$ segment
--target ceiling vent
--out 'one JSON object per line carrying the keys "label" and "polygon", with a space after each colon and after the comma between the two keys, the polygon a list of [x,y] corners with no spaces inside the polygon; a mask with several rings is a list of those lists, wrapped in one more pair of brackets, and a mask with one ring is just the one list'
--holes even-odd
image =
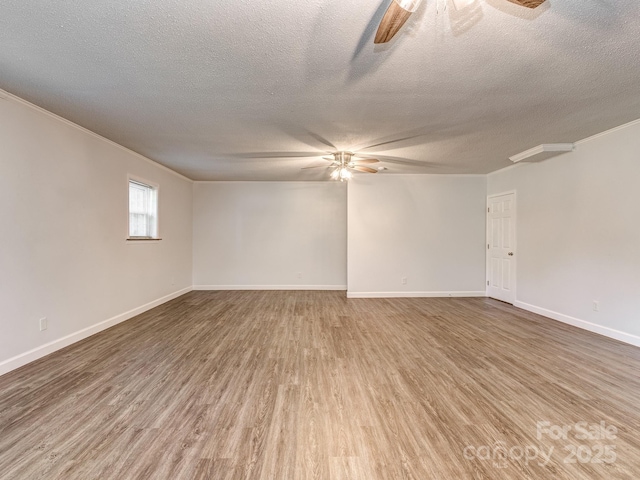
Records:
{"label": "ceiling vent", "polygon": [[543,144],[535,147],[513,156],[509,157],[511,161],[515,163],[523,161],[526,162],[535,162],[542,161],[555,156],[572,151],[576,148],[573,143],[557,143],[555,144]]}

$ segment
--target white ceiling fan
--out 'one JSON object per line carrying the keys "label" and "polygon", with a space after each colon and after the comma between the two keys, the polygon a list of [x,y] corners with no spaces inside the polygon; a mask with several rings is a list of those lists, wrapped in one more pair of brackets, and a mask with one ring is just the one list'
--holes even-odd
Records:
{"label": "white ceiling fan", "polygon": [[371,173],[377,173],[388,170],[388,165],[401,165],[410,167],[414,169],[431,169],[435,167],[433,163],[422,160],[413,160],[402,157],[390,156],[386,154],[368,153],[363,150],[382,147],[410,141],[422,136],[422,133],[413,133],[409,135],[395,138],[361,146],[354,150],[339,150],[334,144],[317,134],[306,132],[311,136],[333,150],[328,150],[312,152],[283,151],[277,152],[247,152],[230,154],[229,156],[246,159],[282,159],[286,158],[313,159],[323,159],[325,163],[302,167],[301,170],[322,168],[330,171],[331,178],[343,181],[349,180],[354,172]]}
{"label": "white ceiling fan", "polygon": [[[392,0],[379,25],[374,41],[375,44],[385,43],[391,40],[394,36],[402,27],[407,20],[417,9],[422,0]],[[547,0],[507,0],[510,2],[528,8],[536,8]],[[474,3],[477,0],[453,0],[456,10],[460,10]]]}
{"label": "white ceiling fan", "polygon": [[373,158],[353,158],[356,156],[354,153],[345,151],[340,151],[332,154],[333,158],[329,157],[322,157],[326,160],[330,160],[332,163],[327,167],[323,165],[319,166],[304,167],[303,169],[320,168],[332,168],[334,169],[331,174],[331,178],[335,180],[345,181],[350,179],[352,176],[352,170],[367,173],[378,173],[379,170],[366,166],[367,165],[375,164],[380,162],[380,160]]}

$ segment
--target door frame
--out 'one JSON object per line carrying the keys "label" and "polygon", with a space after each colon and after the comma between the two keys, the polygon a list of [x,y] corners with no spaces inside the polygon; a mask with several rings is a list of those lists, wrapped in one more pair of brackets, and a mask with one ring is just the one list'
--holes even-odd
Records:
{"label": "door frame", "polygon": [[490,200],[494,198],[506,195],[513,194],[514,205],[513,208],[513,248],[516,254],[513,260],[514,270],[514,274],[512,279],[513,283],[513,306],[517,301],[517,261],[518,257],[517,242],[517,191],[515,189],[499,193],[488,195],[486,201],[485,210],[486,219],[485,224],[487,249],[485,249],[485,255],[486,259],[485,266],[485,296],[492,299],[489,295],[490,269],[490,253],[489,249],[491,229],[490,228]]}

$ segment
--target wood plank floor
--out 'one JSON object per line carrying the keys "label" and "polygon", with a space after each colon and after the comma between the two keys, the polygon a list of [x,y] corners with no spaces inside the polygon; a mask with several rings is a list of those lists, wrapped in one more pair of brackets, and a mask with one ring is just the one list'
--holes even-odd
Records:
{"label": "wood plank floor", "polygon": [[[346,299],[343,292],[193,292],[0,378],[0,478],[7,479],[460,479],[640,479],[640,350],[488,299]],[[576,422],[617,427],[615,438],[577,439]],[[549,422],[548,427],[571,425],[566,439],[553,439],[546,430],[538,439],[537,422]]]}

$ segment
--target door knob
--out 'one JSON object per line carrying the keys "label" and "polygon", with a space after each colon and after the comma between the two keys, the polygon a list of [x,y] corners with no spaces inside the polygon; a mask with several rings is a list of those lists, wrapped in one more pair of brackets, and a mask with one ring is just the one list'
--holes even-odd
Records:
{"label": "door knob", "polygon": [[509,256],[513,256],[515,254],[513,252],[509,252],[508,254]]}

